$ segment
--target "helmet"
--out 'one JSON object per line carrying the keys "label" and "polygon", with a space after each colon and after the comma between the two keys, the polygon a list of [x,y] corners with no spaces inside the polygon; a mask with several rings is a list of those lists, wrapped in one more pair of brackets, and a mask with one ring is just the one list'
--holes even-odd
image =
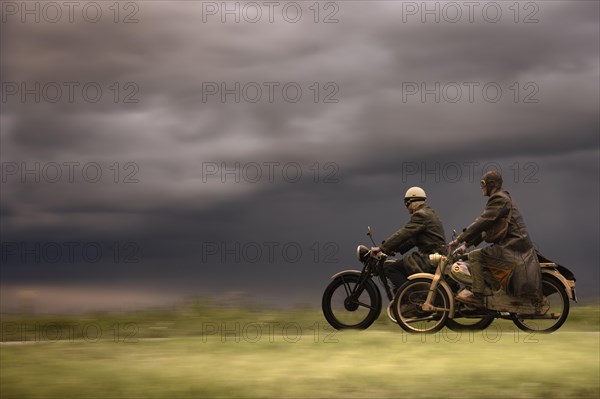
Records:
{"label": "helmet", "polygon": [[481,187],[495,187],[499,189],[502,187],[503,181],[501,173],[497,170],[494,169],[487,172],[482,176],[480,183]]}
{"label": "helmet", "polygon": [[418,200],[422,200],[421,201],[426,199],[426,194],[424,190],[422,188],[418,187],[410,187],[406,192],[404,200],[406,205],[411,202]]}

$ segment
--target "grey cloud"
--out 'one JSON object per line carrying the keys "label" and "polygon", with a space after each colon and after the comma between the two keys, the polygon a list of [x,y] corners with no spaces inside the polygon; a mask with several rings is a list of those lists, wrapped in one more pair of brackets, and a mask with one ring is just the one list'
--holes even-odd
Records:
{"label": "grey cloud", "polygon": [[[206,290],[235,289],[286,293],[272,287],[289,276],[299,282],[296,294],[319,291],[328,273],[353,262],[353,248],[363,237],[366,224],[376,225],[380,240],[407,220],[399,201],[408,185],[425,185],[449,230],[463,226],[480,211],[482,200],[464,175],[457,184],[432,180],[432,175],[402,175],[407,163],[428,166],[496,161],[511,175],[510,166],[519,161],[521,179],[525,162],[537,163],[542,178],[535,184],[513,184],[536,243],[572,265],[590,281],[597,281],[598,274],[585,261],[588,254],[597,265],[598,213],[598,83],[599,79],[597,2],[540,2],[539,24],[514,24],[510,19],[497,23],[422,24],[417,21],[401,22],[400,3],[341,2],[338,24],[288,23],[227,24],[202,22],[201,5],[189,2],[173,8],[157,2],[142,4],[139,24],[124,25],[107,21],[97,24],[4,24],[2,39],[2,81],[56,81],[99,82],[104,94],[101,102],[22,103],[17,96],[3,104],[0,120],[2,162],[99,162],[106,176],[100,183],[20,184],[18,176],[2,183],[2,239],[29,242],[53,240],[135,240],[145,252],[144,263],[121,270],[118,265],[105,264],[106,281],[165,281],[165,287]],[[315,263],[259,266],[254,270],[246,265],[198,265],[198,248],[205,242],[273,241],[298,241],[308,249],[313,241],[338,243],[339,263],[321,266]],[[304,90],[301,102],[289,103],[279,98],[274,102],[221,102],[217,95],[203,103],[202,82],[298,82]],[[299,163],[304,175],[300,183],[287,183],[279,175],[273,183],[221,183],[219,175],[204,180],[203,163]],[[102,278],[102,267],[78,269],[76,265],[42,270],[44,265],[2,268],[3,282],[49,281],[74,283]],[[477,102],[421,101],[418,94],[403,102],[403,83],[425,83],[430,87],[436,82],[478,82]],[[132,162],[139,166],[139,183],[129,185],[112,183],[110,164]],[[313,183],[311,165],[334,161],[339,167],[339,184]],[[138,103],[113,102],[110,84],[132,82],[139,86]],[[310,84],[336,83],[338,103],[314,103]],[[522,96],[531,92],[522,86],[530,81],[537,84],[536,103],[513,102],[512,83],[519,82]],[[502,85],[503,97],[499,103],[483,102],[479,88],[489,81]],[[590,192],[572,209],[572,192]],[[573,232],[567,240],[554,230]],[[588,293],[598,292],[583,279]]]}

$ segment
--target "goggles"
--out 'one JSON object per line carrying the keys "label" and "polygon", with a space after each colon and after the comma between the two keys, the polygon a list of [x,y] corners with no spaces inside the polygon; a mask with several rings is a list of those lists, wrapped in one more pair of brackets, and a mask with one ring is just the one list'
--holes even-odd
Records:
{"label": "goggles", "polygon": [[407,198],[409,199],[405,199],[404,202],[405,206],[407,207],[413,202],[419,201],[423,201],[423,199],[421,198]]}
{"label": "goggles", "polygon": [[480,180],[480,188],[483,188],[487,186],[487,184],[485,180]]}

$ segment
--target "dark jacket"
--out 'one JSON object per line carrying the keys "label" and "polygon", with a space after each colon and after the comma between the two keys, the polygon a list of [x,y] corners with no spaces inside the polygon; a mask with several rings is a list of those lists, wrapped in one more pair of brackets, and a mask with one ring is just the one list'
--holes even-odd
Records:
{"label": "dark jacket", "polygon": [[389,254],[396,252],[404,253],[416,246],[418,251],[406,256],[404,260],[413,266],[418,266],[419,269],[427,271],[431,268],[426,255],[436,252],[446,253],[446,245],[444,229],[441,221],[433,209],[426,204],[422,204],[418,209],[413,212],[409,221],[405,226],[397,231],[382,243],[381,249],[384,253]]}
{"label": "dark jacket", "polygon": [[477,245],[483,241],[482,233],[498,222],[499,218],[506,218],[512,206],[512,212],[506,236],[499,242],[483,248],[481,252],[488,267],[513,270],[510,285],[512,295],[538,297],[541,293],[541,271],[536,252],[531,241],[523,218],[507,191],[501,190],[491,195],[482,214],[457,238],[458,243],[464,241],[469,245]]}

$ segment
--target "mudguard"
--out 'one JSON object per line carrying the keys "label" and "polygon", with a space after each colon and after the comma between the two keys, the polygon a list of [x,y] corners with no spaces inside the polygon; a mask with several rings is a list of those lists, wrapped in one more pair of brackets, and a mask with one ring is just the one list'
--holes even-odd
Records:
{"label": "mudguard", "polygon": [[[445,291],[450,299],[450,305],[449,318],[454,318],[455,307],[454,304],[454,298],[455,294],[452,291],[447,283],[442,279],[440,279],[439,284]],[[407,280],[413,280],[419,278],[424,278],[429,279],[433,281],[434,275],[430,273],[416,273],[409,276]]]}
{"label": "mudguard", "polygon": [[360,271],[352,269],[347,269],[349,270],[344,270],[337,273],[331,276],[332,279],[334,279],[343,274],[351,274],[360,275],[361,273]]}
{"label": "mudguard", "polygon": [[541,270],[542,276],[546,274],[546,275],[550,275],[557,279],[564,287],[567,292],[567,296],[575,302],[577,302],[577,298],[575,292],[575,279],[570,280],[565,277],[560,271],[555,268],[551,266],[542,266]]}
{"label": "mudguard", "polygon": [[[545,268],[555,268],[563,277],[567,281],[572,280],[574,283],[576,280],[574,273],[566,267],[555,262],[544,256],[536,250],[539,262],[543,273]],[[575,285],[570,283],[568,285],[573,287]],[[563,281],[561,278],[561,282]]]}

